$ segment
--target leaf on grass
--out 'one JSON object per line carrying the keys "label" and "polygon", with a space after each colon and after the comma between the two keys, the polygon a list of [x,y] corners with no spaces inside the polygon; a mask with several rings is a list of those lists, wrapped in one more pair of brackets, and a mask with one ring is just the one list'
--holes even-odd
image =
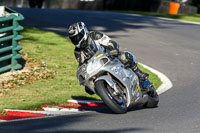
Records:
{"label": "leaf on grass", "polygon": [[24,72],[21,74],[14,74],[10,76],[12,76],[12,80],[3,81],[0,85],[1,90],[0,91],[0,96],[3,96],[3,92],[14,88],[28,83],[32,83],[34,81],[41,79],[49,79],[49,78],[53,79],[55,76],[56,72],[49,69],[44,61],[41,62],[43,63],[40,63],[36,60],[33,59],[28,56],[28,54],[21,54],[23,55],[23,59],[26,59],[26,68],[30,69],[29,70],[29,72]]}

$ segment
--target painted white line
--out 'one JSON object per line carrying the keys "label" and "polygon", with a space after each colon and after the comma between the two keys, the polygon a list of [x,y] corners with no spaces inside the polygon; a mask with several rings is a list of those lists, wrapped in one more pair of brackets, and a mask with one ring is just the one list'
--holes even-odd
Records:
{"label": "painted white line", "polygon": [[8,122],[5,120],[0,120],[0,124],[2,122]]}
{"label": "painted white line", "polygon": [[148,16],[137,14],[136,14],[122,13],[125,14],[126,14],[134,16],[139,16],[146,17],[157,18],[165,20],[175,21],[184,23],[193,24],[200,25],[200,23],[199,22],[195,22],[183,20],[174,19],[170,18],[158,17],[152,16]]}
{"label": "painted white line", "polygon": [[101,100],[68,100],[69,103],[82,103],[86,104],[95,103],[105,103]]}
{"label": "painted white line", "polygon": [[46,111],[40,111],[26,110],[22,110],[8,109],[4,109],[4,111],[15,111],[24,112],[33,113],[42,114],[46,114],[44,112]]}
{"label": "painted white line", "polygon": [[193,24],[200,25],[200,23],[199,22],[195,22],[182,20],[173,19],[160,17],[157,17],[157,18],[165,20],[170,20],[171,22],[171,20],[180,22],[184,23]]}
{"label": "painted white line", "polygon": [[162,84],[158,87],[156,91],[157,91],[158,94],[162,94],[163,93],[171,88],[172,88],[173,84],[172,83],[167,76],[160,72],[148,66],[141,63],[138,63],[141,65],[145,68],[149,70],[157,75],[158,75],[158,76],[162,82]]}
{"label": "painted white line", "polygon": [[79,110],[80,109],[68,108],[63,108],[59,109],[55,107],[44,107],[43,109],[47,112],[53,112],[57,111],[68,112],[78,112]]}
{"label": "painted white line", "polygon": [[81,110],[77,109],[73,109],[75,108],[67,109],[69,108],[64,108],[59,111],[61,111],[66,112],[64,111],[69,112],[77,112]]}
{"label": "painted white line", "polygon": [[48,107],[42,108],[45,110],[43,111],[39,111],[25,110],[20,110],[6,109],[3,110],[7,111],[17,111],[24,112],[35,113],[47,115],[62,115],[75,114],[80,113],[91,112],[89,111],[80,111],[77,109],[70,109],[62,108],[64,109],[59,109],[55,107],[56,108],[50,107],[52,108]]}
{"label": "painted white line", "polygon": [[55,107],[43,107],[44,111],[59,111],[59,109]]}

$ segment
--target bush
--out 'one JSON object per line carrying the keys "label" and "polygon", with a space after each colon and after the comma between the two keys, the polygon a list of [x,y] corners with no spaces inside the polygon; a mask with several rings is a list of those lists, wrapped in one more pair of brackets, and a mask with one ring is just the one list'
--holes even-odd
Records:
{"label": "bush", "polygon": [[189,0],[189,3],[194,6],[198,8],[198,13],[200,13],[200,0]]}

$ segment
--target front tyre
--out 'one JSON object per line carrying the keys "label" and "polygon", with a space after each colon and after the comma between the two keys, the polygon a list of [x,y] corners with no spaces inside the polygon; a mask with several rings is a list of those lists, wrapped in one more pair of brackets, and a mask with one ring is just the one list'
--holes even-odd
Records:
{"label": "front tyre", "polygon": [[115,96],[113,95],[113,91],[111,87],[109,87],[109,85],[104,80],[100,80],[96,82],[96,89],[97,93],[109,108],[114,112],[120,114],[126,113],[127,112],[127,108],[126,103],[123,97],[119,96]]}

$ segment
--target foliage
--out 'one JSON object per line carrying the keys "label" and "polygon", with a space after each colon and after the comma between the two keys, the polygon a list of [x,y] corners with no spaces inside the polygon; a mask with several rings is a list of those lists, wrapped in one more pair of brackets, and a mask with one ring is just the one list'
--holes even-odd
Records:
{"label": "foliage", "polygon": [[200,0],[189,0],[189,3],[192,5],[197,7],[198,9],[198,13],[200,13]]}
{"label": "foliage", "polygon": [[1,86],[9,89],[4,89],[3,94],[0,98],[0,113],[4,108],[17,109],[39,109],[42,104],[61,104],[66,103],[68,99],[75,99],[79,98],[86,99],[98,99],[97,95],[90,96],[84,92],[83,87],[78,84],[76,77],[76,73],[77,63],[74,56],[74,47],[69,40],[56,34],[50,32],[46,32],[35,28],[31,28],[25,27],[24,31],[21,33],[25,38],[19,43],[23,47],[22,54],[23,52],[23,57],[30,69],[31,73],[24,73],[21,75],[13,75],[14,79],[10,81],[5,81]]}
{"label": "foliage", "polygon": [[19,87],[23,85],[28,83],[32,83],[37,80],[42,79],[47,79],[51,78],[53,79],[56,72],[51,70],[47,68],[46,63],[44,62],[39,63],[37,60],[33,59],[31,59],[27,54],[23,54],[22,52],[23,58],[26,62],[26,69],[29,69],[25,72],[22,72],[22,74],[11,74],[11,78],[12,77],[10,80],[6,80],[1,82],[1,87],[2,89],[0,91],[1,96],[4,96],[2,95],[6,93],[4,92],[13,89],[15,87]]}

